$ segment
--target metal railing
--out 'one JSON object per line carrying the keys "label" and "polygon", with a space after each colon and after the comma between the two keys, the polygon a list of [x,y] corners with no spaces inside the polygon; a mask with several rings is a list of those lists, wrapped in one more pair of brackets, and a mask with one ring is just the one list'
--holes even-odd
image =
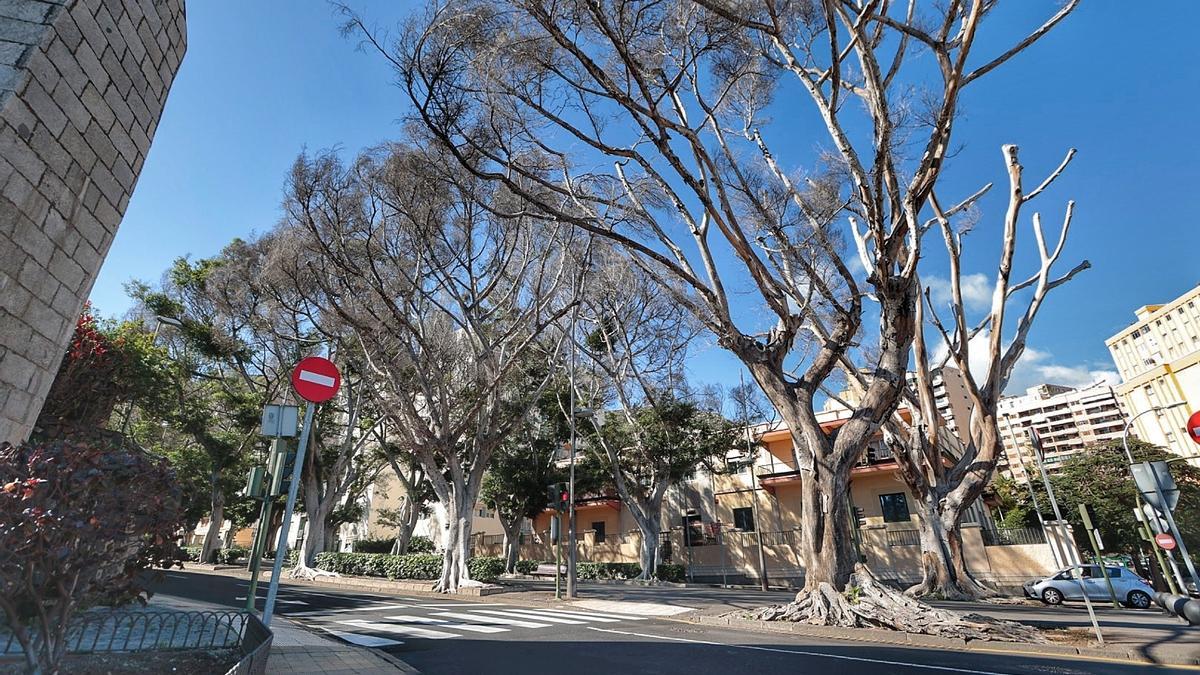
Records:
{"label": "metal railing", "polygon": [[1040,528],[985,528],[981,529],[981,536],[985,546],[1024,545],[1034,545],[1046,543],[1045,531]]}
{"label": "metal railing", "polygon": [[[74,617],[66,637],[66,653],[128,652],[150,650],[221,649],[239,647],[246,633],[250,615],[241,611],[133,611],[104,609],[84,612]],[[22,648],[14,633],[4,624],[0,624],[0,655],[20,654]],[[36,635],[34,629],[30,629],[32,638]]]}
{"label": "metal railing", "polygon": [[920,544],[920,539],[919,530],[913,529],[907,529],[903,530],[887,530],[887,543],[889,547],[895,547],[916,546]]}

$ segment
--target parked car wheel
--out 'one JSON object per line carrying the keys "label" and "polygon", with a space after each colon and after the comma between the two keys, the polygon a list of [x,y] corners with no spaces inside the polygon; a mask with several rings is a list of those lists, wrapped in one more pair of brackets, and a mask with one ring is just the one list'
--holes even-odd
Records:
{"label": "parked car wheel", "polygon": [[1041,598],[1043,602],[1049,605],[1057,605],[1061,604],[1063,600],[1063,596],[1061,592],[1054,588],[1047,588],[1042,592],[1042,596]]}
{"label": "parked car wheel", "polygon": [[1142,591],[1134,590],[1129,593],[1127,597],[1127,605],[1131,607],[1142,609],[1148,609],[1151,605],[1152,599],[1148,594]]}

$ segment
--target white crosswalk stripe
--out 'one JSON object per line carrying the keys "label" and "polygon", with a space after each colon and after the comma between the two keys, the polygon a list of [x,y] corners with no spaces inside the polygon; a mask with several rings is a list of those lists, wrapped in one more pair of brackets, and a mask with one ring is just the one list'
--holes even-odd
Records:
{"label": "white crosswalk stripe", "polygon": [[[462,638],[470,634],[496,634],[524,628],[545,628],[554,625],[584,625],[590,623],[619,623],[625,621],[646,621],[647,617],[626,615],[609,612],[576,611],[547,608],[521,607],[489,603],[485,605],[460,603],[440,605],[457,611],[430,606],[422,614],[420,605],[366,605],[362,607],[327,610],[326,623],[337,623],[337,628],[319,626],[324,630],[353,644],[371,647],[387,647],[405,643],[384,636],[404,636],[409,638],[440,639]],[[339,613],[358,611],[379,611],[407,608],[412,614],[375,615],[365,619],[341,619]],[[298,615],[320,622],[317,612],[303,612]]]}
{"label": "white crosswalk stripe", "polygon": [[401,641],[395,640],[368,635],[342,631],[322,627],[323,630],[349,643],[366,647],[385,647],[405,644]]}
{"label": "white crosswalk stripe", "polygon": [[540,623],[528,620],[522,620],[475,614],[447,612],[436,612],[435,615],[445,617],[480,623],[491,624],[508,625],[526,628],[540,628],[547,627],[551,624],[545,623]]}
{"label": "white crosswalk stripe", "polygon": [[486,633],[493,633],[508,632],[509,629],[495,626],[485,625],[477,625],[452,622],[437,618],[406,615],[393,615],[385,618],[390,621],[396,621],[402,623],[411,623],[430,624],[435,625],[439,628],[458,630],[464,630],[469,632]]}
{"label": "white crosswalk stripe", "polygon": [[592,621],[604,622],[635,621],[643,621],[646,617],[620,615],[605,613],[594,613],[590,612],[584,613],[579,612],[555,609],[545,609],[536,611],[558,616],[565,616],[571,618],[579,618]]}
{"label": "white crosswalk stripe", "polygon": [[291,618],[317,616],[329,614],[340,613],[370,611],[381,611],[407,608],[411,605],[399,604],[387,604],[383,605],[366,605],[358,607],[306,611],[302,612],[290,612],[286,615]]}
{"label": "white crosswalk stripe", "polygon": [[461,637],[458,634],[435,630],[406,625],[358,620],[345,620],[338,623],[368,630],[432,639],[447,639]]}
{"label": "white crosswalk stripe", "polygon": [[548,621],[552,623],[575,625],[583,625],[585,621],[559,616],[554,616],[539,612],[518,610],[492,610],[480,609],[473,612],[505,616],[520,619],[527,619],[541,621]]}

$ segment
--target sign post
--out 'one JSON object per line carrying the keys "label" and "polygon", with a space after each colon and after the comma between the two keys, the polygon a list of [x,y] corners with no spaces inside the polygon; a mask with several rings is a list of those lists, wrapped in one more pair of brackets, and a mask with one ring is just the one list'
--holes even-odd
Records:
{"label": "sign post", "polygon": [[269,627],[274,610],[291,521],[293,514],[307,446],[311,433],[316,405],[332,399],[339,389],[341,380],[339,371],[331,361],[322,357],[307,357],[299,362],[293,371],[291,378],[292,385],[299,396],[307,401],[305,416],[288,491],[288,497],[280,530],[262,621]]}

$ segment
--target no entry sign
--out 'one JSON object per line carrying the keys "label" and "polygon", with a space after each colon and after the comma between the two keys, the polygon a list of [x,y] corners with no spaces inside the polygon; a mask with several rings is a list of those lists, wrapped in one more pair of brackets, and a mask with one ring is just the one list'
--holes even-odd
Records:
{"label": "no entry sign", "polygon": [[1190,416],[1187,422],[1187,429],[1189,437],[1196,443],[1200,444],[1200,409]]}
{"label": "no entry sign", "polygon": [[309,402],[320,403],[332,399],[336,394],[340,385],[340,374],[336,366],[328,359],[313,356],[300,361],[292,372],[291,381],[295,390],[300,397]]}
{"label": "no entry sign", "polygon": [[1176,541],[1172,535],[1164,533],[1160,533],[1155,536],[1155,543],[1161,548],[1168,551],[1174,550],[1176,547]]}

